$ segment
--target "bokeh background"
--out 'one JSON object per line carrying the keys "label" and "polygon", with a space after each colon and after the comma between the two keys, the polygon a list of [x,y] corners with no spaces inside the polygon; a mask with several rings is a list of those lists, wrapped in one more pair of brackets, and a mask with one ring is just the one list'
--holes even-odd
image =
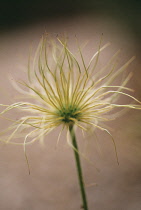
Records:
{"label": "bokeh background", "polygon": [[[13,88],[10,82],[11,78],[20,79],[26,79],[27,64],[30,48],[36,49],[38,43],[42,35],[45,31],[54,37],[66,33],[70,40],[70,46],[74,46],[75,35],[83,43],[89,39],[89,43],[85,51],[86,60],[97,50],[101,34],[103,34],[103,44],[110,41],[111,45],[102,56],[100,61],[102,65],[116,50],[121,49],[122,51],[119,57],[119,65],[127,61],[131,56],[136,55],[136,60],[129,66],[128,71],[133,71],[134,75],[129,85],[135,90],[134,96],[141,100],[141,61],[140,57],[141,43],[140,39],[141,35],[141,2],[138,0],[116,0],[98,1],[94,0],[82,1],[78,0],[74,1],[69,0],[65,1],[32,0],[26,1],[21,0],[5,1],[0,0],[0,5],[0,103],[9,104],[18,99],[17,93]],[[56,142],[58,130],[47,136],[44,147],[41,147],[38,142],[27,148],[28,157],[31,170],[31,174],[29,176],[22,147],[0,144],[0,210],[35,210],[39,209],[44,210],[76,210],[80,209],[81,201],[73,153],[71,149],[66,142],[66,136],[64,132],[59,144],[56,149]],[[87,188],[87,194],[90,210],[141,210],[141,115],[140,111],[131,110],[114,122],[107,124],[113,129],[112,133],[115,139],[118,151],[120,166],[117,165],[113,146],[107,135],[103,133],[99,133],[99,147],[102,149],[100,153],[94,136],[88,136],[83,140],[81,133],[77,133],[80,147],[90,159],[101,170],[99,172],[85,160],[82,160],[84,175]],[[1,130],[10,123],[1,117],[0,122],[0,126]],[[14,112],[13,115],[18,118],[18,113]]]}

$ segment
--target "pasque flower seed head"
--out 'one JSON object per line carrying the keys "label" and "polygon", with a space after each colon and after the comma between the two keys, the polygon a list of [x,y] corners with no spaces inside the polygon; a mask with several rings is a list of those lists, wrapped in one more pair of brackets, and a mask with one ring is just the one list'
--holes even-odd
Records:
{"label": "pasque flower seed head", "polygon": [[[70,50],[67,42],[57,38],[55,41],[49,40],[47,36],[43,36],[40,42],[31,68],[31,65],[28,66],[28,82],[20,82],[26,87],[26,91],[21,89],[18,84],[14,83],[14,85],[21,94],[25,94],[26,98],[28,98],[27,102],[23,101],[17,102],[10,105],[1,105],[7,107],[0,113],[2,115],[11,110],[16,109],[25,115],[13,122],[13,123],[8,129],[8,133],[11,132],[8,136],[3,137],[1,140],[8,143],[21,144],[16,141],[10,141],[22,135],[24,136],[24,145],[30,144],[39,139],[43,139],[46,135],[57,127],[62,126],[59,136],[64,128],[66,128],[68,132],[70,124],[79,128],[83,131],[87,131],[91,127],[105,131],[112,137],[109,131],[103,126],[103,122],[115,119],[120,115],[122,109],[118,110],[114,108],[124,108],[141,109],[141,103],[129,93],[126,93],[133,91],[131,89],[126,87],[126,86],[132,75],[132,73],[128,74],[121,84],[115,86],[113,83],[117,77],[123,73],[123,72],[134,59],[133,57],[118,69],[116,59],[119,53],[118,50],[101,70],[95,72],[101,51],[108,47],[109,43],[99,48],[97,52],[93,55],[88,64],[85,61],[85,56],[82,55],[82,51],[78,45],[78,50],[81,59],[78,59]],[[134,103],[128,104],[119,104],[118,101],[120,95],[131,98]],[[30,103],[30,97],[32,100]]]}

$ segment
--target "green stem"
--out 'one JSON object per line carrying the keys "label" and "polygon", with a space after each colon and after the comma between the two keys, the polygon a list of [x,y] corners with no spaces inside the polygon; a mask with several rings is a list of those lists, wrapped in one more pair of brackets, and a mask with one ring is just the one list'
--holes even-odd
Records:
{"label": "green stem", "polygon": [[78,148],[76,139],[73,127],[73,125],[70,125],[69,128],[70,134],[72,139],[72,143],[74,148],[74,152],[76,163],[78,176],[80,188],[82,198],[83,204],[82,208],[85,210],[88,210],[87,200],[86,198],[85,187],[84,185],[82,172],[80,160]]}

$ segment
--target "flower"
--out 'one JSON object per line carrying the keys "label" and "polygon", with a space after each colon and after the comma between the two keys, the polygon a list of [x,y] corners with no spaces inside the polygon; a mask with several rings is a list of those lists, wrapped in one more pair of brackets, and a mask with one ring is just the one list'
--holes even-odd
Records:
{"label": "flower", "polygon": [[[58,141],[64,127],[69,131],[69,126],[72,125],[79,128],[83,131],[88,131],[92,127],[95,129],[99,129],[108,133],[114,142],[112,135],[103,125],[104,122],[115,119],[123,112],[114,108],[124,108],[141,109],[141,102],[125,91],[131,92],[132,90],[126,86],[133,73],[129,73],[120,85],[114,85],[113,83],[119,75],[123,73],[123,72],[134,59],[133,57],[117,70],[116,65],[116,59],[120,51],[116,52],[103,68],[96,72],[95,72],[101,51],[103,51],[109,44],[109,43],[101,47],[100,45],[98,50],[92,57],[86,66],[85,58],[82,54],[82,51],[78,45],[78,51],[81,58],[81,63],[79,60],[70,50],[66,40],[62,41],[59,39],[52,41],[48,40],[47,36],[44,36],[41,40],[37,49],[33,63],[33,69],[29,64],[28,71],[28,83],[24,82],[20,83],[25,86],[26,90],[21,89],[21,87],[13,81],[13,84],[20,93],[25,95],[28,101],[21,101],[8,105],[0,104],[7,107],[0,113],[2,115],[11,110],[16,109],[25,115],[16,120],[15,120],[11,126],[7,129],[9,134],[2,140],[8,143],[21,144],[17,142],[11,142],[12,139],[24,136],[24,140],[23,144],[27,145],[32,143],[39,139],[43,140],[46,135],[60,125],[61,129],[58,137]],[[121,94],[134,100],[132,101],[139,103],[123,104],[119,104],[118,100]]]}

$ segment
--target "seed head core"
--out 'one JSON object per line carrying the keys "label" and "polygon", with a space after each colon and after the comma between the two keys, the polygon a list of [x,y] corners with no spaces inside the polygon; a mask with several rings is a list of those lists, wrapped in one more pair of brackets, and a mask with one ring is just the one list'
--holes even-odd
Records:
{"label": "seed head core", "polygon": [[82,115],[78,112],[79,110],[80,109],[74,106],[71,105],[67,107],[66,106],[62,107],[61,111],[60,109],[58,113],[61,118],[62,118],[62,122],[67,123],[68,123],[68,124],[73,122],[72,118],[73,119],[75,119],[79,121],[81,116]]}

